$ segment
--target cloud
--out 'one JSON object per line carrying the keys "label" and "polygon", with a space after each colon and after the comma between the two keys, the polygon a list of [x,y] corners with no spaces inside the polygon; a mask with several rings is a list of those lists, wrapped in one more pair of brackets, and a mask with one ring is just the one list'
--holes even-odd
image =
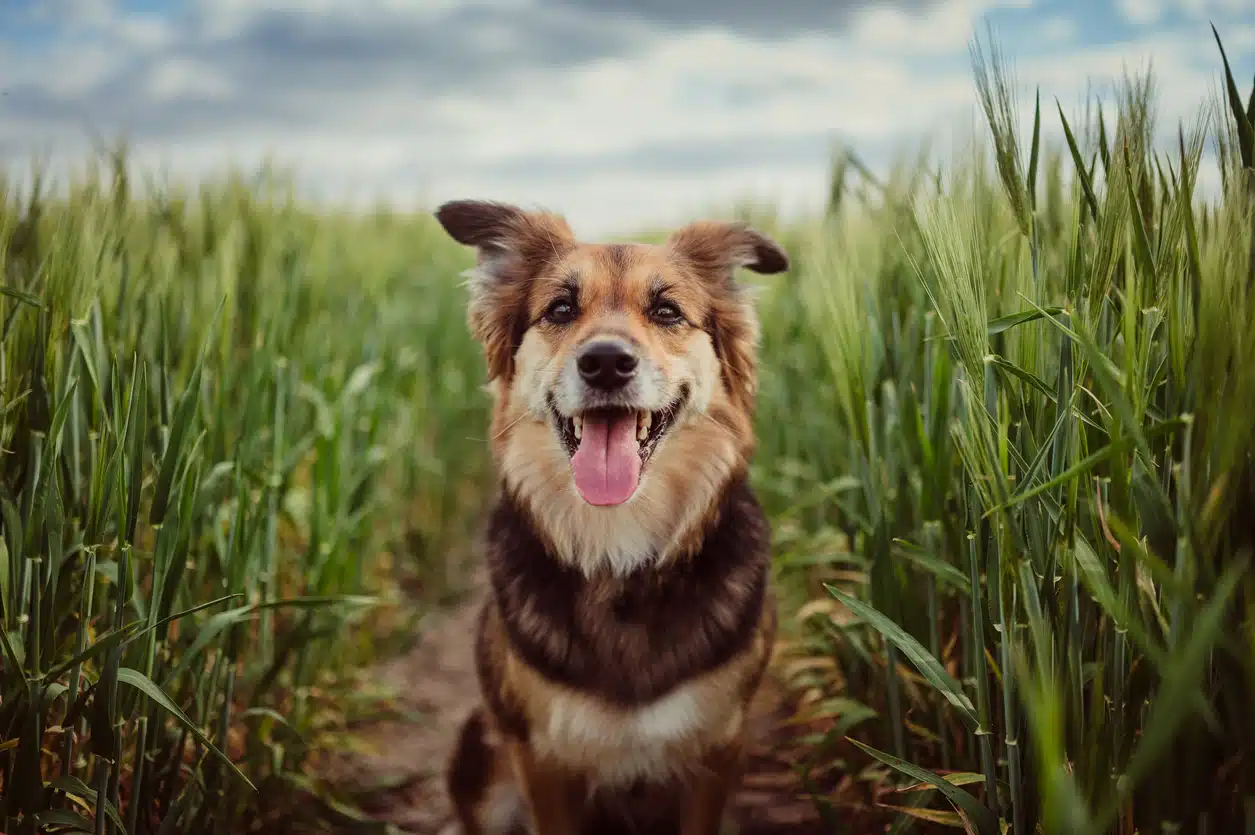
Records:
{"label": "cloud", "polygon": [[1053,17],[1043,21],[1040,30],[1042,39],[1048,43],[1064,43],[1075,39],[1077,32],[1077,25],[1074,19],[1063,17]]}
{"label": "cloud", "polygon": [[[428,6],[373,2],[374,14],[357,5],[317,1],[280,3],[256,12],[240,3],[206,6],[171,41],[146,50],[123,42],[123,32],[140,30],[135,21],[116,17],[100,23],[106,47],[52,58],[73,62],[60,83],[37,71],[9,83],[6,112],[47,125],[50,131],[70,131],[83,123],[128,131],[155,142],[240,126],[264,131],[380,120],[395,116],[406,122],[434,98],[453,92],[463,96],[503,93],[533,73],[562,70],[631,49],[633,37],[629,30],[600,28],[576,11],[478,3],[459,4],[434,17]],[[69,82],[71,91],[55,89]]]}
{"label": "cloud", "polygon": [[681,138],[638,144],[613,153],[566,154],[546,152],[510,157],[480,168],[482,175],[506,178],[537,178],[596,177],[604,175],[628,175],[644,170],[663,177],[692,176],[700,177],[730,169],[749,170],[757,166],[775,169],[794,167],[822,167],[830,161],[833,138],[829,132],[780,134],[766,133],[700,140]]}
{"label": "cloud", "polygon": [[[55,0],[63,18],[26,12],[17,28],[0,29],[0,159],[21,170],[33,152],[47,147],[57,165],[81,160],[90,127],[109,138],[125,130],[139,162],[196,178],[232,160],[251,166],[269,155],[295,165],[309,191],[334,199],[383,196],[406,204],[474,194],[548,205],[569,212],[577,226],[608,230],[685,214],[749,193],[795,206],[821,205],[834,141],[850,145],[879,169],[923,137],[976,121],[968,44],[977,23],[991,18],[1020,78],[1072,108],[1090,75],[1106,80],[1153,54],[1166,122],[1199,103],[1218,64],[1205,22],[1173,28],[1166,22],[1101,32],[1083,4],[1041,12],[1024,0],[930,0],[815,2],[808,0],[377,0],[201,0],[164,10],[149,0]],[[1223,24],[1219,24],[1236,71],[1255,48],[1255,27]],[[1181,5],[1210,0],[1164,0]]]}
{"label": "cloud", "polygon": [[542,5],[465,3],[447,8],[438,15],[420,5],[376,3],[377,12],[368,14],[362,6],[326,2],[315,14],[302,6],[276,6],[254,13],[246,12],[234,29],[227,28],[228,13],[208,5],[205,24],[219,36],[192,44],[192,48],[231,68],[238,80],[262,81],[268,88],[315,89],[331,94],[405,88],[415,96],[415,106],[421,106],[421,97],[450,89],[471,90],[499,89],[517,82],[514,73],[566,69],[596,58],[625,53],[639,41],[629,27],[603,27],[587,13]]}
{"label": "cloud", "polygon": [[757,39],[773,39],[809,32],[838,30],[845,27],[860,13],[876,8],[892,8],[915,14],[931,4],[929,0],[896,0],[886,3],[875,0],[827,0],[821,3],[810,0],[774,0],[770,2],[749,0],[556,0],[563,6],[591,12],[610,22],[627,19],[656,26],[674,32],[722,30]]}
{"label": "cloud", "polygon": [[1135,24],[1142,25],[1155,23],[1159,20],[1163,12],[1162,3],[1158,0],[1117,0],[1117,6],[1126,19]]}

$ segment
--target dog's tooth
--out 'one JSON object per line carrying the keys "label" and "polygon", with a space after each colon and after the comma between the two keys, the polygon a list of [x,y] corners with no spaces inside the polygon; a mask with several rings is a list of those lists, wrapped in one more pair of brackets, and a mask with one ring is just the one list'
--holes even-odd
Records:
{"label": "dog's tooth", "polygon": [[578,440],[582,439],[583,426],[584,422],[582,416],[575,416],[572,420],[574,436]]}
{"label": "dog's tooth", "polygon": [[642,411],[638,417],[638,428],[637,435],[638,441],[644,442],[648,437],[652,423],[652,413],[648,411]]}

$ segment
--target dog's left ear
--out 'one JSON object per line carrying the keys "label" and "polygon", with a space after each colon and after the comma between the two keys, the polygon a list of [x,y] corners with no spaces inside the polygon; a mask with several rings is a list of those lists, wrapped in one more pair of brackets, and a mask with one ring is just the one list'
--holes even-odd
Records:
{"label": "dog's left ear", "polygon": [[698,221],[681,228],[671,235],[667,242],[669,249],[693,264],[700,272],[709,273],[730,274],[735,268],[742,267],[761,274],[775,274],[785,272],[789,266],[789,259],[781,246],[764,234],[744,223],[738,222]]}
{"label": "dog's left ear", "polygon": [[533,279],[550,263],[564,254],[574,245],[574,236],[567,222],[560,215],[539,211],[527,211],[508,204],[478,200],[459,200],[445,203],[435,211],[436,219],[452,238],[462,244],[476,248],[478,265],[469,282],[470,298],[468,318],[472,332],[484,348],[490,379],[512,376],[515,356],[523,336],[528,291]]}
{"label": "dog's left ear", "polygon": [[778,243],[744,223],[710,221],[695,222],[679,229],[668,238],[667,246],[676,257],[685,262],[712,287],[712,308],[705,325],[721,365],[721,373],[730,398],[739,404],[744,414],[752,414],[757,376],[757,346],[759,331],[757,316],[749,299],[733,279],[734,270],[742,267],[761,274],[774,274],[786,271],[789,265],[788,257]]}

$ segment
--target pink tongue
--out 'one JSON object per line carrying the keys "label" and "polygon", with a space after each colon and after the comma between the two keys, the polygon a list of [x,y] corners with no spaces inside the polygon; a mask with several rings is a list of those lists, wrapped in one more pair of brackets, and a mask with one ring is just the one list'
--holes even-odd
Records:
{"label": "pink tongue", "polygon": [[628,500],[636,489],[639,480],[641,465],[636,437],[637,422],[635,412],[612,417],[587,415],[585,419],[580,444],[571,461],[575,482],[585,500],[592,505],[616,505]]}

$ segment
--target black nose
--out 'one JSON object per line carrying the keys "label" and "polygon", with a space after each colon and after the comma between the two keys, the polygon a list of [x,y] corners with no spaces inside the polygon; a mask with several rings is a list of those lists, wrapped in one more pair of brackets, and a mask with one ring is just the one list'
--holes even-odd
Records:
{"label": "black nose", "polygon": [[628,346],[616,341],[599,341],[590,344],[583,349],[577,360],[577,366],[583,380],[591,387],[606,390],[612,390],[624,386],[634,377],[638,363],[637,358]]}

